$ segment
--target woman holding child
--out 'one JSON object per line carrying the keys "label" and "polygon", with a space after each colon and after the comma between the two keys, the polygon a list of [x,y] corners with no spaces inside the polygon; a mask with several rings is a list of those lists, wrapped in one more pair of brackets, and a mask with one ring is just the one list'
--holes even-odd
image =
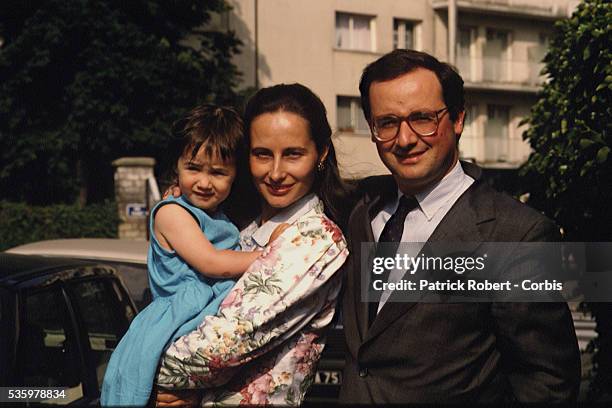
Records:
{"label": "woman holding child", "polygon": [[[324,331],[332,320],[341,279],[338,272],[348,254],[344,237],[333,221],[341,222],[341,200],[346,196],[340,178],[325,109],[318,97],[305,87],[295,84],[264,88],[251,98],[244,113],[250,174],[261,204],[259,216],[241,232],[239,240],[242,251],[264,251],[256,254],[242,254],[230,251],[235,245],[219,245],[210,238],[207,226],[190,206],[198,207],[212,219],[221,219],[217,207],[227,195],[220,194],[212,205],[206,206],[219,190],[213,186],[215,177],[231,176],[232,162],[235,174],[236,156],[226,155],[207,139],[185,145],[178,163],[181,197],[168,199],[153,211],[155,240],[170,254],[177,253],[188,268],[206,277],[209,288],[224,281],[217,278],[243,275],[233,286],[209,295],[206,305],[171,330],[167,337],[156,381],[161,392],[157,401],[172,401],[179,389],[202,390],[179,397],[211,403],[296,405],[301,402],[313,378],[315,367],[324,344]],[[192,184],[181,182],[181,165],[190,173],[206,173],[206,183]],[[183,213],[192,218],[189,239],[182,236],[187,226],[176,226],[176,220],[189,221]],[[140,399],[131,401],[121,400],[121,404],[141,405],[147,402]],[[123,379],[126,391],[134,384],[134,379]],[[256,203],[257,197],[241,196],[241,200]],[[174,207],[165,221],[163,211],[167,207]],[[145,385],[143,395],[151,391],[151,383]],[[111,399],[103,399],[103,404],[113,405]],[[196,238],[194,224],[201,229]]]}

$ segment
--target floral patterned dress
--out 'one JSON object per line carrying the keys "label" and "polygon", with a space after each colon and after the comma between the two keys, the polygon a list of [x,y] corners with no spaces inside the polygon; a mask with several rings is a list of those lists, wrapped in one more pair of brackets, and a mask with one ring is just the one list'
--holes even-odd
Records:
{"label": "floral patterned dress", "polygon": [[[313,380],[316,365],[324,346],[324,331],[332,320],[341,282],[339,270],[348,255],[345,239],[337,226],[324,215],[322,202],[315,195],[308,195],[270,220],[277,223],[286,222],[290,224],[280,237],[271,243],[240,279],[223,302],[216,316],[207,316],[197,330],[180,338],[169,347],[161,361],[157,381],[158,386],[163,389],[206,388],[202,405],[231,405],[248,404],[299,405]],[[253,239],[268,223],[258,227],[254,222],[241,233],[241,244],[248,249],[258,248],[267,243]]]}

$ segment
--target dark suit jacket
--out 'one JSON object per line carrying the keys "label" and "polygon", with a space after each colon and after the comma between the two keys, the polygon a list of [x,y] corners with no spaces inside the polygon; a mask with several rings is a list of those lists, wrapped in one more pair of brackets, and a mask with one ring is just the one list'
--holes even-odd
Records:
{"label": "dark suit jacket", "polygon": [[[368,329],[368,304],[361,301],[360,243],[374,241],[370,222],[387,201],[395,196],[397,188],[392,176],[377,176],[365,180],[362,184],[365,194],[352,211],[347,231],[351,253],[346,265],[347,269],[343,298],[343,320],[348,350],[340,398],[343,403],[381,404],[386,403],[450,403],[522,401],[529,402],[558,402],[575,400],[580,380],[580,357],[570,311],[565,303],[423,303],[387,302]],[[429,241],[468,242],[486,242],[559,241],[559,234],[553,223],[539,213],[506,195],[496,192],[480,179],[480,168],[463,162],[464,171],[476,180],[453,206],[432,234]]]}

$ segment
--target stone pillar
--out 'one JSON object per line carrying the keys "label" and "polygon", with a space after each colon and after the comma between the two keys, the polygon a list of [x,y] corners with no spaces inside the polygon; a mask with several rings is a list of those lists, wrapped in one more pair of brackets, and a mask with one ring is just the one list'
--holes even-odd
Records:
{"label": "stone pillar", "polygon": [[153,169],[155,164],[155,159],[148,157],[125,157],[113,161],[112,164],[115,169],[114,175],[115,195],[120,221],[118,232],[119,238],[139,240],[146,240],[148,237],[147,231],[148,227],[148,197],[147,180],[154,177]]}

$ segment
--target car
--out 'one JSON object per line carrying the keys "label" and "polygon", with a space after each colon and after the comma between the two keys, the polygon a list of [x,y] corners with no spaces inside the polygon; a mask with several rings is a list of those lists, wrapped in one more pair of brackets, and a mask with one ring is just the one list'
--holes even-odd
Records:
{"label": "car", "polygon": [[113,351],[138,311],[114,268],[104,263],[66,258],[0,253],[0,369],[0,387],[61,387],[64,391],[43,403],[65,405],[97,404],[105,370]]}
{"label": "car", "polygon": [[60,239],[39,241],[14,247],[5,252],[9,253],[31,255],[40,255],[50,257],[63,257],[82,260],[99,261],[111,265],[116,269],[128,290],[138,309],[141,310],[151,302],[151,293],[148,282],[147,261],[148,241],[138,240],[103,238],[78,238],[76,239]]}
{"label": "car", "polygon": [[[35,242],[15,247],[5,251],[12,254],[42,255],[48,257],[66,257],[83,260],[103,262],[114,267],[127,287],[139,311],[151,301],[151,297],[146,269],[146,259],[149,242],[123,239],[102,239],[80,238],[78,239],[60,239]],[[337,399],[342,379],[342,370],[344,366],[345,352],[345,343],[343,330],[341,324],[337,323],[328,331],[326,345],[311,387],[304,402],[314,404],[323,403],[327,404],[334,403]]]}
{"label": "car", "polygon": [[304,402],[305,406],[333,405],[337,402],[342,382],[342,374],[345,364],[346,349],[345,336],[342,324],[336,323],[328,330],[326,342],[321,358],[318,364],[313,383],[306,395]]}

